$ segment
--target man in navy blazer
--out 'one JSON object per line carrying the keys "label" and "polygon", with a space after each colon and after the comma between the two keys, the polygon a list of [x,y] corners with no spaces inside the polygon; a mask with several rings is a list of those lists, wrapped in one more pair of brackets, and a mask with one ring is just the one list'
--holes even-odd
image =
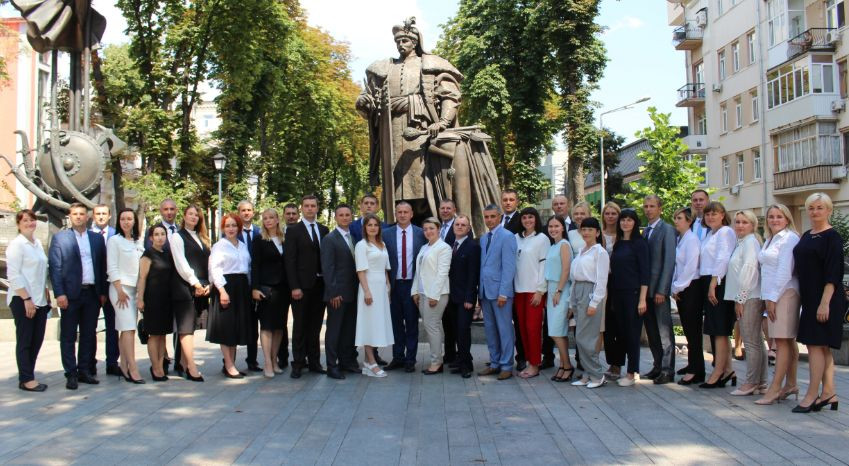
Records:
{"label": "man in navy blazer", "polygon": [[512,316],[512,304],[514,293],[513,284],[516,268],[517,243],[514,234],[502,227],[502,216],[497,205],[489,205],[484,210],[484,223],[490,231],[481,237],[481,256],[479,294],[484,315],[485,332],[490,356],[489,366],[478,374],[482,376],[498,374],[498,380],[505,380],[512,377],[512,361],[514,345],[514,330]]}
{"label": "man in navy blazer", "polygon": [[[106,262],[106,248],[101,236],[87,229],[88,209],[84,204],[75,203],[70,206],[69,216],[72,229],[62,230],[54,235],[49,245],[49,274],[60,312],[60,347],[62,362],[67,380],[66,388],[73,390],[77,389],[79,383],[96,384],[100,382],[90,374],[92,370],[90,365],[96,351],[96,329],[100,306],[107,301]],[[75,345],[78,331],[80,336],[78,351],[75,356]]]}
{"label": "man in navy blazer", "polygon": [[[123,375],[118,364],[119,351],[118,342],[118,333],[115,327],[115,312],[110,300],[107,299],[102,308],[105,324],[105,339],[106,373],[109,375]],[[109,222],[111,218],[111,210],[109,206],[105,204],[98,204],[93,209],[91,231],[103,238],[104,244],[117,232],[115,228],[110,226]],[[92,375],[96,375],[96,354],[91,364]]]}
{"label": "man in navy blazer", "polygon": [[[378,210],[378,198],[373,194],[367,193],[360,199],[360,216],[351,223],[349,230],[355,243],[359,242],[362,238],[362,220],[365,215],[370,214],[377,214]],[[382,224],[382,228],[386,228],[386,224]]]}
{"label": "man in navy blazer", "polygon": [[[450,293],[449,298],[449,304],[445,311],[451,310],[451,318],[445,328],[452,327],[456,336],[457,354],[457,368],[450,372],[461,374],[463,378],[469,378],[473,370],[471,351],[471,325],[475,309],[479,282],[481,251],[479,244],[471,235],[471,222],[468,216],[460,214],[453,221],[453,231],[455,238],[451,245],[453,250],[449,278]],[[446,342],[446,355],[448,349]]]}
{"label": "man in navy blazer", "polygon": [[[457,368],[457,362],[456,308],[449,303],[445,309],[442,318],[444,333],[444,356],[443,360],[450,368]],[[456,238],[453,227],[457,213],[456,204],[452,199],[444,198],[439,202],[438,213],[438,217],[441,225],[439,233],[441,240],[453,247]]]}
{"label": "man in navy blazer", "polygon": [[[253,204],[247,200],[241,200],[237,207],[239,215],[243,223],[243,229],[238,236],[239,241],[245,243],[250,253],[252,253],[254,239],[261,236],[261,231],[259,227],[253,224],[255,213]],[[257,356],[258,352],[257,341],[259,337],[259,327],[258,314],[254,312],[251,313],[250,335],[247,347],[247,355],[245,360],[250,371],[259,372],[264,370],[258,366]]]}
{"label": "man in navy blazer", "polygon": [[426,242],[421,228],[411,224],[413,213],[411,204],[401,200],[395,207],[396,224],[383,230],[382,235],[390,259],[390,306],[394,336],[393,359],[384,369],[391,370],[403,367],[406,372],[414,372],[418,342],[418,310],[412,299],[411,293],[417,255],[420,249]]}

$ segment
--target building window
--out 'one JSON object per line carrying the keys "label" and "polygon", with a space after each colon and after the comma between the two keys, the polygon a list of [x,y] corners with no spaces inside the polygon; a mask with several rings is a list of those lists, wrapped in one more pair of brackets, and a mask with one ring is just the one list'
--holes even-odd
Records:
{"label": "building window", "polygon": [[787,0],[787,12],[788,38],[792,38],[804,32],[806,28],[805,23],[805,0]]}
{"label": "building window", "polygon": [[722,157],[722,184],[727,187],[730,183],[729,168],[729,164],[728,157]]}
{"label": "building window", "polygon": [[843,27],[845,23],[844,1],[840,0],[826,0],[826,27],[829,28],[834,29]]}
{"label": "building window", "polygon": [[724,133],[728,131],[728,126],[727,121],[728,123],[727,114],[727,108],[724,104],[720,106],[721,120],[721,132]]}
{"label": "building window", "polygon": [[757,90],[751,90],[750,93],[752,109],[752,122],[757,122],[759,119],[759,101],[758,94]]}
{"label": "building window", "polygon": [[693,162],[697,164],[700,170],[701,175],[699,184],[703,186],[707,186],[707,165],[706,156],[699,154],[687,154],[687,161]]}
{"label": "building window", "polygon": [[737,184],[743,184],[744,180],[744,154],[737,154]]}
{"label": "building window", "polygon": [[753,180],[760,180],[762,177],[762,161],[761,156],[759,150],[753,150]]}
{"label": "building window", "polygon": [[[835,67],[832,63],[809,63],[806,57],[794,63],[783,66],[777,70],[768,73],[767,78],[768,108],[772,108],[811,93],[835,93],[834,83],[835,79],[834,75]],[[818,58],[814,55],[814,61]]]}
{"label": "building window", "polygon": [[725,51],[718,51],[718,60],[719,80],[721,81],[726,78],[726,68]]}
{"label": "building window", "polygon": [[717,13],[718,15],[722,15],[724,12],[723,0],[717,0]]}
{"label": "building window", "polygon": [[702,112],[704,113],[699,114],[697,118],[697,130],[699,135],[707,135],[707,122],[706,113]]}
{"label": "building window", "polygon": [[749,64],[753,64],[756,59],[755,49],[756,41],[755,43],[756,37],[755,32],[750,32],[747,36],[747,48]]}
{"label": "building window", "polygon": [[739,43],[736,42],[731,45],[732,55],[732,66],[733,72],[739,71],[740,67],[740,50]]}
{"label": "building window", "polygon": [[704,83],[704,62],[700,62],[693,67],[693,74],[694,82],[700,84]]}
{"label": "building window", "polygon": [[786,0],[768,0],[767,6],[768,24],[768,45],[773,46],[779,43],[785,39],[784,26],[785,28],[785,13],[784,4]]}
{"label": "building window", "polygon": [[847,96],[847,60],[842,60],[837,63],[838,71],[838,81],[840,97],[845,99]]}
{"label": "building window", "polygon": [[837,131],[835,122],[824,122],[820,121],[795,128],[779,134],[774,140],[778,155],[778,171],[780,172],[822,165],[838,165],[842,163],[840,143],[840,136]]}
{"label": "building window", "polygon": [[743,118],[742,103],[739,98],[735,100],[735,112],[736,124],[735,128],[738,129],[742,127],[743,123]]}

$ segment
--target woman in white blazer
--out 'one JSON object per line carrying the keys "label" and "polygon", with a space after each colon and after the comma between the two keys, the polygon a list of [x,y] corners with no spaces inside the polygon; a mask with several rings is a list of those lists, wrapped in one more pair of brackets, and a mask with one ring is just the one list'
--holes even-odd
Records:
{"label": "woman in white blazer", "polygon": [[449,293],[449,283],[448,278],[452,256],[452,250],[450,246],[440,239],[439,232],[441,224],[437,219],[430,217],[423,222],[422,227],[424,235],[428,243],[421,248],[417,257],[413,284],[411,294],[413,300],[419,308],[423,320],[426,336],[431,349],[431,362],[429,367],[421,372],[427,375],[442,373],[443,369],[442,355],[444,332],[442,325],[442,316],[448,301]]}
{"label": "woman in white blazer", "polygon": [[119,340],[120,360],[119,364],[123,376],[126,381],[140,384],[144,382],[139,373],[134,354],[135,345],[134,340],[137,321],[136,290],[140,258],[143,252],[143,244],[140,240],[139,225],[134,211],[129,208],[123,208],[118,215],[118,232],[107,240],[107,268],[108,280],[111,284],[109,288],[109,298],[115,311],[115,329],[120,332]]}

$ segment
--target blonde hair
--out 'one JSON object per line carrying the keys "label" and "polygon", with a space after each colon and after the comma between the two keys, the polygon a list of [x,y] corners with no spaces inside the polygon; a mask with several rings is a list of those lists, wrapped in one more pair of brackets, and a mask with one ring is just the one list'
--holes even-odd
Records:
{"label": "blonde hair", "polygon": [[442,226],[441,222],[434,217],[428,217],[422,222],[422,226],[424,226],[424,224],[430,224],[434,225],[437,229],[438,231]]}
{"label": "blonde hair", "polygon": [[796,228],[791,212],[788,207],[783,204],[774,204],[769,207],[766,212],[766,216],[765,223],[767,224],[764,230],[764,235],[766,239],[770,239],[773,235],[768,223],[768,218],[770,210],[776,209],[782,214],[787,222],[787,226],[783,229],[789,230],[798,235],[798,231]]}
{"label": "blonde hair", "polygon": [[805,203],[805,210],[809,209],[810,205],[818,201],[822,202],[829,211],[833,211],[833,203],[831,198],[827,194],[820,192],[811,194],[806,200]]}
{"label": "blonde hair", "polygon": [[198,222],[195,228],[195,231],[201,241],[207,248],[211,248],[211,243],[203,210],[199,206],[192,204],[183,209],[183,219],[181,222],[181,228],[185,230],[185,218],[186,214],[190,209],[194,209],[199,217]]}
{"label": "blonde hair", "polygon": [[587,217],[592,217],[592,209],[589,203],[585,201],[580,201],[573,206],[570,212],[573,216],[576,210],[580,208],[584,209],[587,213]]}
{"label": "blonde hair", "polygon": [[284,242],[284,238],[285,238],[283,230],[281,229],[278,212],[273,208],[267,208],[260,214],[260,220],[267,213],[274,215],[278,222],[277,224],[276,231],[272,232],[266,228],[264,222],[261,221],[261,236],[263,240],[269,241],[275,236],[279,238],[281,242]]}
{"label": "blonde hair", "polygon": [[735,214],[735,220],[737,216],[743,216],[749,224],[750,223],[753,227],[753,233],[761,245],[763,241],[758,231],[759,222],[757,217],[752,210],[747,209],[745,210],[737,211]]}

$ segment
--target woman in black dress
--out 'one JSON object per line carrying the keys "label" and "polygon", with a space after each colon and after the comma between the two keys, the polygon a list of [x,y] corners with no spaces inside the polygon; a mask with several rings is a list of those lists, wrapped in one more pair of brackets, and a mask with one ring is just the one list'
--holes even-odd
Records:
{"label": "woman in black dress", "polygon": [[193,340],[196,316],[208,307],[210,290],[208,275],[208,263],[210,252],[210,242],[202,210],[193,204],[184,209],[181,229],[175,234],[171,234],[170,243],[176,271],[180,279],[174,279],[173,309],[181,354],[176,354],[175,358],[180,358],[180,364],[185,370],[185,377],[189,380],[199,382],[205,381],[196,366],[193,355],[194,347]]}
{"label": "woman in black dress", "polygon": [[172,333],[173,329],[173,313],[171,305],[171,295],[174,272],[174,264],[170,252],[164,250],[164,246],[167,240],[167,232],[163,224],[156,224],[148,230],[148,237],[151,241],[151,248],[145,251],[140,260],[140,267],[137,284],[137,307],[144,315],[144,327],[149,336],[147,345],[151,363],[150,372],[154,381],[165,381],[169,379],[164,371],[163,364],[165,357],[165,335]]}
{"label": "woman in black dress", "polygon": [[810,382],[806,395],[793,412],[802,413],[819,410],[830,404],[832,410],[837,410],[838,402],[834,382],[834,363],[830,348],[839,349],[841,345],[843,313],[846,307],[844,289],[842,284],[843,272],[843,243],[841,238],[828,222],[834,208],[830,197],[823,193],[815,193],[807,198],[805,205],[812,226],[811,230],[804,233],[793,251],[796,275],[799,282],[801,311],[797,341],[807,346],[809,357]]}
{"label": "woman in black dress", "polygon": [[209,261],[209,275],[211,283],[214,287],[212,294],[213,299],[208,318],[207,341],[220,344],[224,362],[222,372],[226,377],[239,379],[244,377],[244,373],[239,372],[234,365],[237,346],[247,344],[250,338],[251,316],[251,301],[249,278],[251,257],[246,245],[237,238],[242,229],[242,221],[236,213],[228,213],[222,217],[221,230],[224,235],[212,248]]}
{"label": "woman in black dress", "polygon": [[290,302],[290,293],[283,263],[284,234],[281,228],[278,214],[275,209],[268,208],[261,215],[262,222],[261,235],[253,239],[251,267],[252,298],[258,302],[257,310],[261,328],[260,339],[265,360],[264,367],[264,376],[270,378],[283,372],[277,362],[277,355],[287,329],[286,319]]}

